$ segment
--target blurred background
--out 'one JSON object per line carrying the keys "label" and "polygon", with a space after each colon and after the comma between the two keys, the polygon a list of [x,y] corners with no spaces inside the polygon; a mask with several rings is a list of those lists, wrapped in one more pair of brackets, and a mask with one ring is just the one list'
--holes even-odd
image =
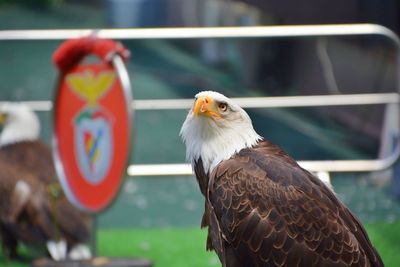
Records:
{"label": "blurred background", "polygon": [[[192,98],[199,90],[217,90],[230,97],[315,95],[398,92],[398,48],[389,40],[381,36],[348,36],[319,38],[251,38],[152,40],[121,40],[133,55],[127,65],[131,80],[135,99],[168,99]],[[376,23],[387,27],[396,33],[400,30],[400,2],[393,0],[333,1],[311,0],[301,4],[285,0],[105,0],[101,1],[89,0],[0,0],[0,30],[36,29],[178,27],[237,26],[316,24]],[[205,232],[198,230],[204,205],[204,201],[194,177],[131,177],[127,176],[118,196],[112,206],[97,216],[99,254],[110,256],[143,256],[155,259],[155,266],[220,266],[214,253],[205,252]],[[362,159],[381,158],[390,152],[397,139],[393,134],[393,128],[398,129],[398,113],[383,105],[364,106],[258,109],[248,110],[258,132],[283,148],[297,160]],[[398,266],[400,245],[400,175],[397,164],[389,170],[377,173],[338,173],[331,176],[336,193],[365,224],[387,266]],[[53,100],[57,72],[51,62],[51,57],[61,41],[4,41],[0,43],[0,101]],[[180,127],[186,115],[187,110],[139,110],[134,113],[134,131],[130,164],[161,163],[184,163],[185,151],[179,136]],[[51,144],[51,112],[39,112],[42,128],[42,139]]]}

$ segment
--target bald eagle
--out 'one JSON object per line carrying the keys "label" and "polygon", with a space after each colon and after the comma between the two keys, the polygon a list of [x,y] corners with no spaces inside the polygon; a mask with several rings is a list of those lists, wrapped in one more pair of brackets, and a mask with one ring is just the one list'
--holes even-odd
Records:
{"label": "bald eagle", "polygon": [[182,126],[180,134],[186,146],[187,159],[191,161],[201,192],[205,197],[205,210],[201,225],[208,228],[207,249],[216,251],[223,266],[233,267],[240,266],[301,266],[306,267],[317,266],[384,266],[380,256],[371,243],[365,230],[360,222],[323,182],[301,167],[290,156],[277,146],[266,140],[256,133],[248,115],[242,108],[220,93],[209,91],[204,91],[197,94],[193,105]]}
{"label": "bald eagle", "polygon": [[50,147],[39,140],[40,124],[37,115],[25,105],[17,103],[8,103],[0,107],[0,121],[4,126],[0,136],[0,228],[3,250],[9,258],[18,258],[17,247],[19,240],[31,247],[47,249],[49,254],[56,260],[64,259],[68,256],[74,258],[87,258],[91,257],[89,248],[84,244],[90,241],[90,217],[82,213],[69,203],[57,179]]}

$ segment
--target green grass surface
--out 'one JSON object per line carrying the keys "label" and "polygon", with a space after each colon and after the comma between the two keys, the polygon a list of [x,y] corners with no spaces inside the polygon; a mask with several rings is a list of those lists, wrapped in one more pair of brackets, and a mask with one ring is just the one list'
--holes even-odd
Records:
{"label": "green grass surface", "polygon": [[[205,247],[206,231],[195,228],[173,228],[171,229],[118,229],[100,230],[97,237],[98,253],[99,256],[125,256],[151,259],[156,267],[189,267],[220,266],[217,256],[212,252],[206,252]],[[386,267],[397,267],[400,260],[400,221],[392,224],[383,223],[367,224],[366,227],[373,242],[383,258]],[[0,266],[13,267],[25,267],[29,264],[24,264],[4,261],[4,258],[1,258]]]}
{"label": "green grass surface", "polygon": [[151,229],[147,230],[139,229],[131,230],[127,231],[123,230],[104,230],[99,232],[98,239],[99,243],[98,250],[100,256],[121,256],[144,257],[154,261],[154,266],[161,267],[165,266],[176,267],[182,267],[219,266],[219,260],[215,253],[205,251],[205,247],[206,231],[193,228],[175,228],[171,229],[155,230]]}
{"label": "green grass surface", "polygon": [[[155,266],[160,267],[169,266],[174,267],[189,266],[193,267],[208,266],[220,266],[218,259],[215,253],[205,251],[205,247],[206,231],[193,228],[183,228],[181,229],[149,230],[131,230],[127,231],[121,230],[104,230],[99,232],[99,254],[109,256],[141,256],[154,260]],[[395,267],[399,266],[400,258],[400,221],[392,224],[383,223],[367,224],[366,227],[372,241],[383,258],[386,267]]]}

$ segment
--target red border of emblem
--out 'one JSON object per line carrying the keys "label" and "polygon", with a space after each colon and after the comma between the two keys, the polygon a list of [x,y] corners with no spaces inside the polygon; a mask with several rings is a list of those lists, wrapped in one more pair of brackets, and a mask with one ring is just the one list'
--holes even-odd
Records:
{"label": "red border of emblem", "polygon": [[[70,201],[81,209],[91,212],[98,212],[108,206],[116,196],[126,170],[126,165],[129,155],[130,144],[131,102],[131,91],[129,77],[122,60],[117,54],[112,57],[112,64],[105,62],[87,65],[78,65],[61,74],[56,95],[54,109],[54,132],[53,139],[54,155],[56,162],[56,168],[62,185]],[[74,90],[70,77],[79,77],[75,83],[75,87],[85,87],[89,82],[95,84],[91,87],[105,86],[103,93],[95,88],[98,92],[93,96],[92,92]],[[92,179],[81,169],[85,169],[85,156],[89,157],[90,164],[98,164],[102,169]],[[99,78],[112,74],[116,77],[110,83],[110,77],[103,79]],[[95,138],[96,130],[101,131],[101,138]],[[99,169],[91,165],[90,170],[94,172]],[[95,142],[104,139],[108,136],[109,140]],[[86,137],[79,137],[84,131]],[[94,125],[95,130],[88,129]]]}

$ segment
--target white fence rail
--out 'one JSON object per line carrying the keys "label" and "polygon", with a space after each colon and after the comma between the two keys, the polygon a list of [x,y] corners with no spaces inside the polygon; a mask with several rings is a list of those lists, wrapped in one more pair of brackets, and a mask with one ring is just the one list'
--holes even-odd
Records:
{"label": "white fence rail", "polygon": [[[392,31],[380,25],[368,24],[352,24],[350,25],[321,25],[289,26],[247,27],[182,28],[133,29],[67,30],[6,30],[0,31],[0,41],[25,40],[62,40],[84,36],[90,34],[95,34],[100,37],[125,40],[130,39],[167,39],[206,38],[252,38],[256,37],[269,38],[282,38],[340,36],[378,35],[389,39],[395,46],[397,50],[397,73],[400,73],[399,65],[400,61],[399,51],[400,47],[400,40]],[[400,98],[398,93],[399,85],[399,77],[397,77],[397,85],[393,93],[371,94],[325,95],[303,96],[277,97],[238,98],[234,100],[245,108],[307,107],[316,106],[369,105],[400,103]],[[321,161],[299,161],[300,165],[312,171],[338,172],[373,171],[381,170],[390,167],[398,158],[400,154],[400,144],[397,144],[392,153],[385,158],[368,160],[343,160]],[[147,164],[143,165],[130,165],[127,170],[128,175],[137,176],[192,175],[192,170],[188,164]],[[188,109],[193,99],[155,99],[153,100],[134,100],[131,106],[137,110],[151,110]],[[50,111],[52,107],[52,101],[26,101],[36,111]]]}

